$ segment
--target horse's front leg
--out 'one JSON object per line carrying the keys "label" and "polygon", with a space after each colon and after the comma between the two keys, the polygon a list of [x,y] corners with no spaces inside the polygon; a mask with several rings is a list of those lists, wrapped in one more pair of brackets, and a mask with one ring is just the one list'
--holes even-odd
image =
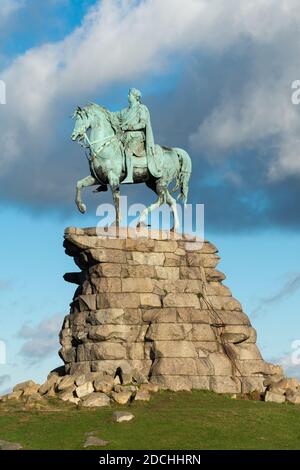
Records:
{"label": "horse's front leg", "polygon": [[97,180],[92,176],[88,176],[78,181],[76,185],[76,196],[75,201],[78,208],[81,213],[85,213],[86,211],[86,207],[84,203],[82,202],[81,195],[82,188],[92,186],[97,184]]}

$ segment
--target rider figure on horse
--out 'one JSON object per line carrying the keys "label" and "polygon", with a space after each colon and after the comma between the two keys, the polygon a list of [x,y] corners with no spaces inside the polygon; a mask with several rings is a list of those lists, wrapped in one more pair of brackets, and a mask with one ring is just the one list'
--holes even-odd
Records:
{"label": "rider figure on horse", "polygon": [[127,172],[124,182],[144,183],[159,196],[156,202],[142,211],[139,223],[144,222],[149,214],[156,208],[166,203],[171,207],[174,218],[174,229],[178,228],[180,223],[175,199],[171,195],[168,187],[174,180],[176,184],[172,191],[179,191],[179,196],[185,204],[187,200],[192,165],[190,157],[184,149],[165,147],[154,144],[149,112],[146,106],[141,103],[141,93],[135,89],[130,89],[128,97],[129,106],[122,111],[113,113],[101,106],[91,102],[84,108],[77,107],[74,114],[75,122],[74,128],[71,136],[73,141],[77,141],[90,149],[89,167],[90,174],[76,183],[76,204],[81,213],[85,213],[86,207],[81,198],[82,189],[86,187],[100,185],[96,191],[98,192],[107,190],[107,185],[111,188],[116,209],[116,224],[120,224],[120,183],[124,178],[124,161],[126,158]]}
{"label": "rider figure on horse", "polygon": [[129,106],[120,112],[110,113],[118,122],[121,129],[125,133],[123,141],[125,152],[127,176],[121,183],[133,183],[133,160],[134,156],[140,157],[143,156],[146,149],[146,154],[147,160],[154,157],[155,148],[149,110],[141,101],[142,95],[140,91],[134,88],[130,88],[128,96],[128,100]]}

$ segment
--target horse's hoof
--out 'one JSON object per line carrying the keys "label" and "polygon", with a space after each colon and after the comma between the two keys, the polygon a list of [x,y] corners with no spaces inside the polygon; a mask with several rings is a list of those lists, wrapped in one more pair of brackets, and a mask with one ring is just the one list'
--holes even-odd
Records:
{"label": "horse's hoof", "polygon": [[79,204],[78,207],[79,210],[83,215],[86,211],[86,205],[84,204]]}
{"label": "horse's hoof", "polygon": [[134,180],[129,178],[127,179],[128,178],[124,179],[121,183],[122,184],[133,184],[134,182]]}
{"label": "horse's hoof", "polygon": [[107,185],[99,185],[97,189],[93,190],[93,193],[104,192],[108,191]]}

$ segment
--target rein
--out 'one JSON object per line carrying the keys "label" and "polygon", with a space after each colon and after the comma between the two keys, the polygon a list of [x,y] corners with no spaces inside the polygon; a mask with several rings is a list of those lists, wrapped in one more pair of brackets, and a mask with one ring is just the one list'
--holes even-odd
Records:
{"label": "rein", "polygon": [[92,154],[92,158],[94,159],[98,156],[100,156],[101,151],[107,146],[111,144],[113,141],[117,139],[117,136],[115,135],[109,137],[102,142],[102,144],[97,152],[94,152],[92,146],[102,141],[98,140],[91,142],[90,141],[85,131],[84,136],[84,137],[87,142]]}
{"label": "rein", "polygon": [[90,149],[91,154],[90,158],[88,158],[90,163],[91,169],[96,179],[100,184],[104,184],[99,178],[95,170],[94,164],[95,160],[100,154],[102,150],[116,140],[117,140],[117,136],[115,135],[109,137],[103,141],[98,151],[94,153],[92,146],[102,141],[98,140],[91,142],[90,141],[85,131],[84,136],[84,137]]}

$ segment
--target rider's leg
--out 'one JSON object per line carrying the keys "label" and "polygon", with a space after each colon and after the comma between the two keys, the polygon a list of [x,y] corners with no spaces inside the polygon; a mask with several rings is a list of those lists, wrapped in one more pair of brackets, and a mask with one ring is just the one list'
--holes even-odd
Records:
{"label": "rider's leg", "polygon": [[126,178],[121,182],[123,183],[133,183],[133,156],[132,152],[131,152],[127,150],[126,153],[126,168],[127,174]]}

